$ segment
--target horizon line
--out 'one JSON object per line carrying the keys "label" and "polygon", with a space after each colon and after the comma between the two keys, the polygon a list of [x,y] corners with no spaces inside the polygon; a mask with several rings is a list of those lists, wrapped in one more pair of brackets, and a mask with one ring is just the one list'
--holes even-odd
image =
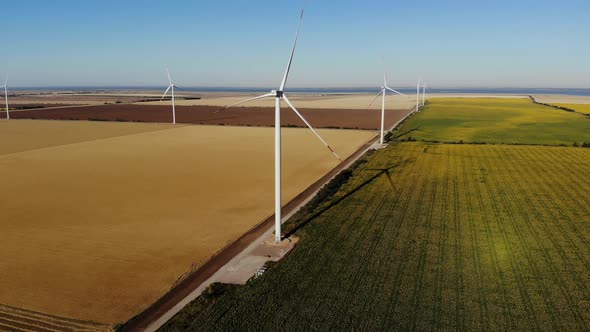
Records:
{"label": "horizon line", "polygon": [[[37,85],[29,86],[12,86],[11,89],[100,89],[160,89],[166,85]],[[441,90],[445,89],[456,90],[473,90],[482,89],[499,90],[503,89],[524,90],[590,90],[590,87],[550,87],[516,86],[443,86],[439,87],[427,86],[428,90]],[[195,90],[200,89],[212,90],[216,89],[257,90],[271,90],[274,88],[262,86],[184,86],[178,90],[187,89]],[[315,87],[292,87],[289,89],[300,90],[340,90],[379,89],[379,86],[329,86]],[[402,89],[415,89],[416,86],[403,86],[393,86]]]}

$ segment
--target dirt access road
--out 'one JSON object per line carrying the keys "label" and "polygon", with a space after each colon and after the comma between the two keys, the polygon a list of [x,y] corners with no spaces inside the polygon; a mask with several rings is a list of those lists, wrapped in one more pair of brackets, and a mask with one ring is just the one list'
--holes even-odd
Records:
{"label": "dirt access road", "polygon": [[[224,278],[222,269],[235,264],[261,245],[273,231],[274,215],[271,215],[213,257],[192,274],[182,281],[178,285],[143,312],[128,322],[123,331],[156,331],[181,310],[187,304],[198,297],[207,286]],[[370,149],[379,147],[378,142],[379,136],[377,135],[331,171],[309,187],[283,207],[284,222],[312,199],[321,188],[339,173],[347,168]],[[404,116],[386,128],[393,129],[412,114],[414,110],[404,110]]]}

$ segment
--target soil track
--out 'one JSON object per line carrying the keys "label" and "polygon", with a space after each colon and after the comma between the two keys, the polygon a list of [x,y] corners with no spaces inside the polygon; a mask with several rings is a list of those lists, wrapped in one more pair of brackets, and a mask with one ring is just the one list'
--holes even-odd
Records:
{"label": "soil track", "polygon": [[[16,112],[11,114],[11,118],[18,119],[79,120],[114,121],[155,122],[171,122],[172,115],[170,105],[159,106],[135,104],[126,104],[124,105],[105,105],[57,108],[49,110],[33,110]],[[213,106],[178,106],[176,110],[177,122],[182,123],[214,125],[251,126],[274,126],[274,109],[270,108],[248,107],[239,107],[230,109],[214,114],[220,108]],[[301,112],[313,126],[320,128],[340,128],[376,130],[380,123],[380,112],[375,110],[341,109],[302,109]],[[283,109],[282,118],[282,126],[304,127],[304,123],[290,109]],[[391,110],[386,112],[386,127],[390,128],[407,114],[407,110]],[[5,114],[0,114],[0,118],[4,118]]]}

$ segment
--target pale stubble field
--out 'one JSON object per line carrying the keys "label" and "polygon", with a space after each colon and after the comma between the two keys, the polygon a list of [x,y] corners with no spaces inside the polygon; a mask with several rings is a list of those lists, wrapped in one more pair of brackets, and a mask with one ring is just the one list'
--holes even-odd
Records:
{"label": "pale stubble field", "polygon": [[[0,176],[3,180],[0,201],[2,235],[0,269],[0,303],[67,317],[113,324],[125,321],[142,310],[166,292],[178,277],[189,269],[192,263],[202,261],[262,220],[273,213],[273,130],[269,128],[254,128],[117,123],[42,121],[0,121]],[[339,163],[307,129],[283,129],[284,173],[284,202],[289,201]],[[319,130],[320,134],[345,158],[376,134],[368,131]]]}

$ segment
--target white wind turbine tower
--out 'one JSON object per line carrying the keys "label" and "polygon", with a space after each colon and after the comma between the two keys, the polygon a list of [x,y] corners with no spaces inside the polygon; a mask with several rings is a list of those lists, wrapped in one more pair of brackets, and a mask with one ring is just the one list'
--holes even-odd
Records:
{"label": "white wind turbine tower", "polygon": [[228,108],[241,104],[252,101],[265,98],[275,98],[275,240],[278,244],[281,240],[281,226],[282,216],[281,212],[282,204],[282,178],[281,155],[281,100],[285,100],[284,101],[306,125],[313,133],[333,154],[337,159],[341,161],[341,159],[338,155],[315,130],[297,109],[292,104],[284,92],[296,49],[300,29],[304,14],[304,10],[302,10],[299,20],[297,31],[288,64],[281,83],[278,90],[273,90],[269,93],[242,101],[228,106],[216,112],[217,113]]}
{"label": "white wind turbine tower", "polygon": [[385,106],[386,92],[389,91],[395,93],[399,95],[406,96],[406,95],[397,91],[393,89],[388,86],[387,75],[387,74],[384,70],[384,82],[379,93],[377,95],[369,105],[369,109],[370,108],[372,104],[376,101],[379,96],[382,95],[382,106],[381,121],[381,125],[380,144],[384,144],[384,133],[385,111]]}
{"label": "white wind turbine tower", "polygon": [[422,106],[425,106],[425,100],[426,86],[427,88],[426,84],[423,84],[422,89],[423,87],[422,94]]}
{"label": "white wind turbine tower", "polygon": [[418,112],[420,107],[420,89],[422,80],[420,77],[417,84],[416,107],[416,110],[414,111]]}
{"label": "white wind turbine tower", "polygon": [[5,97],[6,114],[6,118],[9,119],[10,119],[9,107],[8,98],[8,88],[7,90],[8,77],[6,77],[5,84],[1,87],[4,89]]}
{"label": "white wind turbine tower", "polygon": [[176,87],[176,86],[172,81],[168,68],[166,66],[166,71],[169,81],[169,85],[167,89],[161,99],[162,100],[165,98],[169,91],[171,91],[172,110],[173,112],[173,124],[176,124],[175,104],[175,96],[174,91]]}

